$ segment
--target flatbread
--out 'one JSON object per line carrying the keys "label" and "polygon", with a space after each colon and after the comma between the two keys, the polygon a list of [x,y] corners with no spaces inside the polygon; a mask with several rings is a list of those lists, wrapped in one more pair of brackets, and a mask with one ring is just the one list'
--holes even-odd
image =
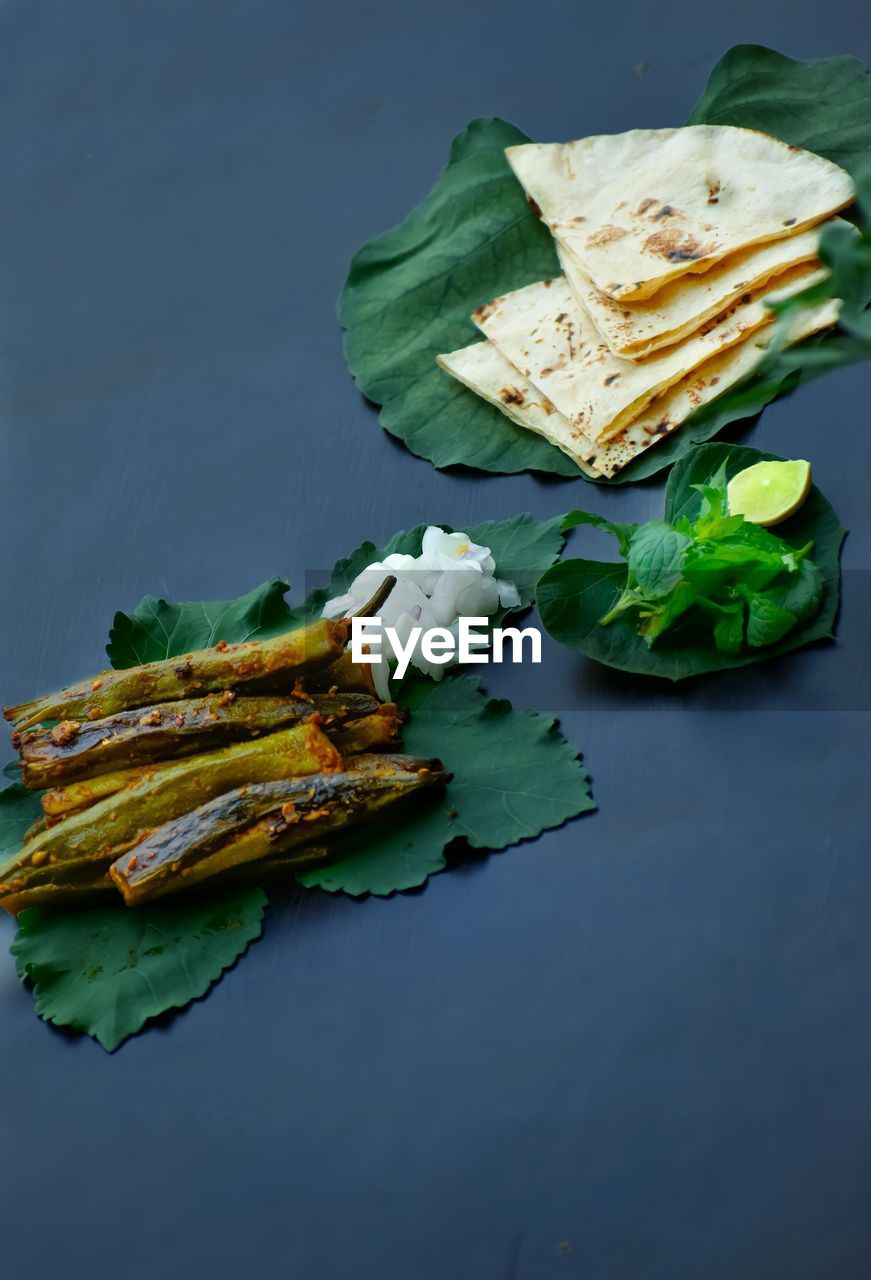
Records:
{"label": "flatbread", "polygon": [[[705,405],[753,371],[769,346],[773,335],[770,329],[755,333],[703,365],[656,399],[617,437],[587,453],[586,460],[590,461],[609,479],[641,454],[681,426],[691,414]],[[838,300],[831,300],[818,307],[805,311],[797,319],[789,342],[794,343],[836,323],[840,304]]]}
{"label": "flatbread", "polygon": [[636,130],[616,135],[601,135],[562,144],[527,144],[506,149],[508,162],[558,240],[573,252],[597,288],[615,299],[648,299],[671,280],[690,272],[703,271],[729,255],[757,245],[797,234],[850,204],[856,195],[850,175],[828,160],[757,131],[727,126],[698,125],[678,129]]}
{"label": "flatbread", "polygon": [[[715,357],[653,401],[620,435],[603,444],[594,444],[552,406],[537,418],[535,406],[544,398],[489,342],[479,342],[438,359],[439,365],[494,404],[505,388],[512,403],[511,420],[548,438],[578,463],[589,475],[610,478],[651,447],[675,431],[693,413],[753,371],[773,338],[769,330],[756,333]],[[797,316],[790,341],[798,341],[836,322],[840,303],[834,299]],[[504,402],[499,405],[507,413]]]}
{"label": "flatbread", "polygon": [[790,268],[817,259],[820,235],[826,223],[785,239],[758,246],[731,256],[704,273],[686,275],[666,285],[650,300],[623,304],[599,291],[585,271],[574,251],[559,243],[557,247],[563,271],[575,295],[584,307],[614,355],[637,360],[684,339],[707,321],[716,317],[744,294],[759,289]]}
{"label": "flatbread", "polygon": [[543,437],[567,454],[590,478],[599,478],[600,472],[581,456],[581,450],[591,451],[592,443],[568,422],[542,394],[488,341],[479,341],[453,352],[437,356],[439,366],[484,399],[494,405],[516,424]]}
{"label": "flatbread", "polygon": [[[580,306],[564,276],[554,280],[538,282],[489,302],[472,314],[474,322],[512,364],[544,394],[568,420],[594,442],[602,442],[618,434],[655,397],[709,359],[773,320],[773,315],[763,301],[765,289],[742,297],[725,319],[694,334],[684,342],[638,362],[614,356],[603,341],[588,313]],[[784,292],[801,288],[825,274],[812,265],[793,268],[783,279]]]}

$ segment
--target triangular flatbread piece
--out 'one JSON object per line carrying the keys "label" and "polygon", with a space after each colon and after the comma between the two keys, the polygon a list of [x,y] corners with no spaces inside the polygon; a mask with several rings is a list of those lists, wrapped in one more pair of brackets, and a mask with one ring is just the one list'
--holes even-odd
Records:
{"label": "triangular flatbread piece", "polygon": [[650,300],[624,304],[600,292],[586,273],[573,251],[559,244],[558,251],[565,275],[575,295],[587,311],[613,354],[628,359],[638,360],[685,339],[707,322],[714,319],[744,295],[765,286],[776,287],[778,278],[791,267],[816,261],[820,235],[825,223],[790,238],[755,247],[730,257],[703,273],[684,276],[666,285]]}
{"label": "triangular flatbread piece", "polygon": [[679,275],[705,270],[731,253],[798,233],[852,203],[856,193],[850,176],[831,161],[756,131],[729,126],[698,125],[678,129],[636,130],[616,135],[601,135],[562,144],[527,144],[506,149],[508,162],[558,240],[575,253],[583,269],[601,292],[622,300],[646,299]]}
{"label": "triangular flatbread piece", "polygon": [[546,439],[564,452],[591,478],[597,478],[601,473],[582,457],[582,450],[592,450],[592,443],[568,421],[489,341],[479,341],[460,349],[437,357],[439,366],[481,397],[497,407],[512,421]]}
{"label": "triangular flatbread piece", "polygon": [[[697,410],[708,404],[755,369],[772,340],[772,329],[766,327],[706,363],[657,398],[616,437],[586,453],[584,457],[609,479],[648,449],[674,432]],[[796,320],[791,337],[794,343],[836,323],[840,304],[834,299],[804,312]]]}
{"label": "triangular flatbread piece", "polygon": [[[442,368],[499,408],[517,424],[547,438],[569,456],[590,476],[612,478],[629,463],[679,428],[695,412],[753,371],[770,344],[773,332],[769,329],[757,332],[706,363],[654,400],[621,434],[602,444],[594,444],[567,420],[490,342],[479,342],[437,358]],[[839,302],[830,301],[800,314],[794,325],[790,341],[798,341],[837,322]]]}
{"label": "triangular flatbread piece", "polygon": [[[474,322],[512,364],[544,394],[568,420],[594,442],[602,442],[618,434],[655,397],[709,359],[773,320],[773,314],[764,303],[765,290],[742,299],[723,320],[699,331],[680,344],[657,353],[642,362],[614,357],[584,308],[580,306],[564,276],[554,280],[538,282],[489,302],[472,314]],[[783,277],[783,286],[793,291],[811,283],[823,273],[812,266],[797,267]]]}

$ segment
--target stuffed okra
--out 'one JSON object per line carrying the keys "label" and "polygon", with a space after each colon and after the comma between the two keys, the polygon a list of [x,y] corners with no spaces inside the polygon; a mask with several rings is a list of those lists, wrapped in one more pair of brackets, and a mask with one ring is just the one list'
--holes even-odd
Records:
{"label": "stuffed okra", "polygon": [[320,620],[300,629],[263,641],[253,640],[231,646],[223,642],[214,647],[128,669],[105,671],[96,677],[34,701],[5,709],[4,714],[16,734],[49,720],[71,721],[94,720],[153,704],[232,689],[266,692],[290,692],[298,676],[335,662],[342,655],[348,629],[345,621]]}
{"label": "stuffed okra", "polygon": [[376,752],[395,751],[399,746],[404,716],[394,703],[384,703],[370,714],[347,722],[329,733],[331,739],[345,757],[365,752]]}
{"label": "stuffed okra", "polygon": [[35,897],[29,892],[47,884],[57,885],[81,870],[79,863],[90,863],[104,871],[115,857],[141,840],[149,831],[235,787],[309,774],[338,772],[343,762],[338,751],[314,721],[309,722],[254,740],[138,773],[132,784],[36,835],[0,867],[0,906],[13,912],[42,901],[45,894]]}
{"label": "stuffed okra", "polygon": [[200,699],[182,700],[122,712],[96,721],[63,721],[52,728],[39,728],[21,733],[19,745],[24,785],[32,789],[55,787],[121,770],[200,753],[283,729],[317,714],[326,730],[378,711],[377,699],[359,693],[245,697],[230,691]]}
{"label": "stuffed okra", "polygon": [[377,696],[372,671],[372,664],[353,662],[349,651],[345,651],[332,665],[319,668],[306,678],[307,687],[313,691],[336,692],[357,692]]}
{"label": "stuffed okra", "polygon": [[[335,718],[331,727],[326,727],[319,712],[313,711],[310,703],[308,719],[313,720],[321,726],[342,755],[350,755],[368,752],[395,750],[399,745],[403,717],[394,703],[385,703],[370,714],[348,721],[336,728]],[[137,783],[148,773],[153,772],[154,766],[140,766],[133,768],[101,773],[42,792],[41,803],[48,818],[55,821],[95,803],[105,797],[127,789]],[[346,695],[347,698],[357,698],[372,703],[362,695]]]}
{"label": "stuffed okra", "polygon": [[112,864],[110,874],[130,907],[249,865],[255,869],[279,858],[289,867],[295,863],[290,851],[299,849],[299,862],[306,861],[305,847],[332,838],[418,793],[442,788],[448,778],[439,761],[426,761],[397,756],[360,757],[357,767],[341,773],[277,781],[237,788],[164,825]]}

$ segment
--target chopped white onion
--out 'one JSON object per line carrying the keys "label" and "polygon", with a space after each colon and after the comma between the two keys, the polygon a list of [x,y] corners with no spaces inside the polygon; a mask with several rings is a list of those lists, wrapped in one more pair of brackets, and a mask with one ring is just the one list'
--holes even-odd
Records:
{"label": "chopped white onion", "polygon": [[[413,628],[447,627],[456,636],[460,617],[491,617],[501,609],[518,608],[522,602],[514,582],[494,578],[495,564],[489,548],[472,543],[464,532],[449,533],[436,526],[429,526],[424,533],[420,556],[394,553],[370,565],[355,578],[347,592],[326,602],[321,613],[325,619],[358,614],[373,596],[386,576],[393,575],[397,582],[379,611],[382,624],[394,628],[401,644],[406,644]],[[428,662],[421,652],[419,639],[411,658],[412,664],[436,680],[440,679],[447,665]],[[389,681],[390,665],[387,661],[373,664],[373,676],[379,696],[386,700],[390,697]],[[395,659],[396,653],[386,636],[382,638],[382,652],[389,659]]]}

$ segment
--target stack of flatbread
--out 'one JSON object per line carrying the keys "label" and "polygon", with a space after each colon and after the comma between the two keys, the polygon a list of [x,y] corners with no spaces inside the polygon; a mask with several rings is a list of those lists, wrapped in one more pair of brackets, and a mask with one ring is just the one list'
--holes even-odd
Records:
{"label": "stack of flatbread", "polygon": [[[770,341],[774,313],[766,302],[804,289],[823,274],[817,254],[823,223],[855,199],[851,177],[830,161],[757,132],[735,127],[705,125],[592,137],[563,144],[530,144],[508,148],[506,155],[529,200],[553,234],[563,276],[533,283],[481,305],[471,317],[486,339],[437,358],[442,368],[500,409],[517,424],[549,439],[590,475],[610,477],[756,366]],[[838,303],[831,301],[799,312],[788,335],[794,342],[836,322]]]}

